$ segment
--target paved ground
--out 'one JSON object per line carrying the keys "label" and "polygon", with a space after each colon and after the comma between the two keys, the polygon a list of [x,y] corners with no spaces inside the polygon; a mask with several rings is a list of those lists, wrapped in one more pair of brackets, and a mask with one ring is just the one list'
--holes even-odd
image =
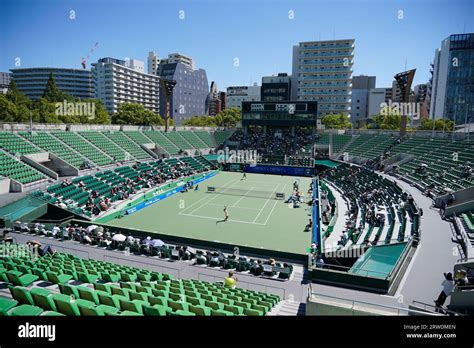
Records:
{"label": "paved ground", "polygon": [[[282,200],[273,199],[276,192],[283,192],[286,198],[291,194],[294,180],[300,180],[300,189],[304,194],[308,189],[312,179],[258,174],[247,174],[247,178],[242,180],[242,173],[221,172],[214,177],[202,183],[199,191],[190,191],[186,193],[179,193],[148,207],[123,218],[111,221],[110,225],[180,236],[246,246],[304,254],[311,243],[311,232],[304,232],[304,228],[308,221],[310,212],[307,205],[303,204],[300,208],[292,208]],[[207,193],[207,186],[213,186],[222,188],[223,193]],[[224,214],[223,209],[226,205],[230,217],[227,222],[223,222]],[[256,194],[261,191],[265,192],[264,197],[256,198]]]}

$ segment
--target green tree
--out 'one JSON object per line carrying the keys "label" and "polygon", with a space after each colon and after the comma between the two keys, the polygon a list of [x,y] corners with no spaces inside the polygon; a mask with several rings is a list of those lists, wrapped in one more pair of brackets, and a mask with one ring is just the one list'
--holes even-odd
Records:
{"label": "green tree", "polygon": [[444,119],[439,119],[434,121],[431,119],[427,118],[423,118],[418,129],[423,130],[433,130],[433,124],[434,126],[434,130],[437,131],[453,131],[454,129],[454,123],[452,120]]}
{"label": "green tree", "polygon": [[3,122],[16,122],[17,114],[18,111],[16,106],[15,103],[8,99],[6,95],[0,95],[0,121]]}
{"label": "green tree", "polygon": [[22,105],[24,105],[28,107],[31,105],[31,101],[24,94],[18,90],[15,80],[11,80],[6,94],[6,98],[17,106]]}
{"label": "green tree", "polygon": [[119,105],[118,110],[112,117],[112,123],[115,124],[142,125],[164,125],[164,121],[161,116],[145,108],[142,104],[130,103],[123,103]]}
{"label": "green tree", "polygon": [[90,123],[97,124],[110,124],[110,119],[107,111],[101,100],[97,99],[88,99],[87,102],[91,102],[95,103],[95,114],[94,118],[89,120]]}
{"label": "green tree", "polygon": [[74,98],[70,95],[67,93],[61,91],[57,86],[54,77],[52,73],[51,72],[45,89],[42,98],[50,102],[56,103],[57,102],[62,102],[65,100],[69,102],[73,102]]}
{"label": "green tree", "polygon": [[231,108],[220,111],[214,118],[216,120],[214,121],[216,126],[220,127],[233,128],[237,126],[237,125],[241,120],[241,111],[237,108]]}
{"label": "green tree", "polygon": [[347,115],[343,113],[339,113],[341,114],[334,114],[326,115],[322,117],[321,122],[326,128],[327,129],[345,129],[353,127]]}
{"label": "green tree", "polygon": [[183,122],[183,126],[204,127],[215,127],[216,125],[215,121],[215,117],[210,116],[206,115],[196,115],[184,121]]}

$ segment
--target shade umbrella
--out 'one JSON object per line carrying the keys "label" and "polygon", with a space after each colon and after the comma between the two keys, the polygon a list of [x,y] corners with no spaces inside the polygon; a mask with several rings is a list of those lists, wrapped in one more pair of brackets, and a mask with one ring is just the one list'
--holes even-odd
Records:
{"label": "shade umbrella", "polygon": [[113,235],[112,240],[115,241],[120,242],[124,242],[126,240],[126,236],[122,234],[118,233],[118,234]]}
{"label": "shade umbrella", "polygon": [[95,230],[98,226],[96,225],[89,225],[86,229],[89,233]]}
{"label": "shade umbrella", "polygon": [[152,241],[151,239],[150,245],[155,248],[158,248],[166,244],[161,240],[159,239],[153,239]]}

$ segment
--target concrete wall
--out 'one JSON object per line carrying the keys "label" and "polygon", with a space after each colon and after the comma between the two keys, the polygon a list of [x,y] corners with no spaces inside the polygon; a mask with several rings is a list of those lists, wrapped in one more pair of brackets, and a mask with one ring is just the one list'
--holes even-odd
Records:
{"label": "concrete wall", "polygon": [[0,194],[10,193],[10,179],[8,178],[0,178]]}

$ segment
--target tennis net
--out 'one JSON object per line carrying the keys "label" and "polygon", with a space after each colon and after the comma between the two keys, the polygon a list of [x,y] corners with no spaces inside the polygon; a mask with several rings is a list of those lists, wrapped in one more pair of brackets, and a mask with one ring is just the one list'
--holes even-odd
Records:
{"label": "tennis net", "polygon": [[284,200],[286,195],[282,192],[259,190],[240,188],[219,187],[213,186],[207,186],[207,192],[209,193],[229,195],[257,198],[271,199],[280,200]]}

